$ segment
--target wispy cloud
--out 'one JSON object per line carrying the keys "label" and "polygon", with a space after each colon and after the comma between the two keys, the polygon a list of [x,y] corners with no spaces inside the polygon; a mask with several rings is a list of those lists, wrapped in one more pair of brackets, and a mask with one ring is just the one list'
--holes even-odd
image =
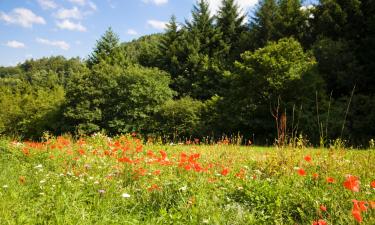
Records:
{"label": "wispy cloud", "polygon": [[65,20],[61,21],[56,23],[56,24],[58,28],[63,29],[74,31],[78,31],[83,32],[87,31],[86,27],[85,27],[79,23],[75,23],[69,20]]}
{"label": "wispy cloud", "polygon": [[91,1],[87,0],[69,0],[69,2],[73,3],[75,5],[81,6],[85,6],[87,5],[91,10],[96,11],[97,9],[97,7],[95,3]]}
{"label": "wispy cloud", "polygon": [[134,35],[132,36],[137,35],[138,35],[138,32],[136,30],[132,29],[128,29],[127,32],[128,35]]}
{"label": "wispy cloud", "polygon": [[8,24],[13,24],[28,28],[30,28],[35,24],[46,24],[46,22],[43,17],[35,15],[31,10],[24,8],[15,8],[9,13],[0,12],[0,19]]}
{"label": "wispy cloud", "polygon": [[83,14],[82,13],[77,7],[73,7],[72,9],[67,9],[63,8],[58,10],[58,11],[55,15],[56,18],[61,19],[81,19],[83,18]]}
{"label": "wispy cloud", "polygon": [[143,0],[143,2],[148,3],[152,3],[156,5],[161,5],[169,3],[168,2],[168,0]]}
{"label": "wispy cloud", "polygon": [[70,0],[68,1],[74,4],[77,4],[82,6],[86,4],[86,0]]}
{"label": "wispy cloud", "polygon": [[57,47],[63,50],[68,50],[70,47],[70,45],[64,41],[53,41],[46,39],[41,38],[37,38],[36,40],[38,43],[46,45],[51,46]]}
{"label": "wispy cloud", "polygon": [[57,4],[52,0],[38,0],[39,5],[44,9],[53,9],[57,8]]}
{"label": "wispy cloud", "polygon": [[24,48],[26,47],[24,43],[13,40],[11,41],[9,41],[4,45],[11,48]]}
{"label": "wispy cloud", "polygon": [[149,20],[148,19],[147,24],[150,26],[155,29],[162,30],[166,28],[166,26],[167,22],[163,21],[155,20]]}

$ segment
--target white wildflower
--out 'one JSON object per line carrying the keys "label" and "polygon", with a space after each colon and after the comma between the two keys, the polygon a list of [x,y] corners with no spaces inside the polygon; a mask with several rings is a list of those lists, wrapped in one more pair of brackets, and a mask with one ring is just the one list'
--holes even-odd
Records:
{"label": "white wildflower", "polygon": [[124,198],[130,198],[131,196],[127,193],[123,193],[121,196]]}

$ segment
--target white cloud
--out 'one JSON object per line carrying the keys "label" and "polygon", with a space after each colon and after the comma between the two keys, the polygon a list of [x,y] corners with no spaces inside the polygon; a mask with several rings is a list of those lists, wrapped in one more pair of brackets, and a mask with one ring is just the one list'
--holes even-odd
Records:
{"label": "white cloud", "polygon": [[147,24],[150,26],[155,29],[157,29],[161,30],[166,29],[167,22],[163,21],[153,20],[149,20],[148,19]]}
{"label": "white cloud", "polygon": [[[244,13],[251,7],[257,4],[259,0],[235,0],[236,3],[240,8],[243,12]],[[216,13],[221,5],[222,0],[207,0],[210,6],[210,10],[212,14]]]}
{"label": "white cloud", "polygon": [[5,45],[11,48],[25,48],[25,44],[24,43],[13,40],[12,41],[8,41]]}
{"label": "white cloud", "polygon": [[161,5],[169,3],[168,2],[168,0],[143,0],[143,2],[148,3],[152,3],[156,5]]}
{"label": "white cloud", "polygon": [[138,35],[138,32],[136,30],[132,29],[128,29],[127,32],[128,35]]}
{"label": "white cloud", "polygon": [[70,45],[64,41],[53,41],[46,39],[41,38],[37,38],[36,40],[38,43],[46,45],[51,46],[57,47],[63,50],[68,50],[70,47]]}
{"label": "white cloud", "polygon": [[64,20],[56,23],[57,27],[61,28],[59,29],[64,29],[68,30],[75,31],[85,32],[87,30],[86,27],[85,27],[80,23],[76,23],[72,22],[69,20]]}
{"label": "white cloud", "polygon": [[88,5],[88,6],[91,10],[96,11],[97,9],[97,7],[95,3],[91,1],[85,0],[69,0],[69,2],[73,3],[75,5],[84,6]]}
{"label": "white cloud", "polygon": [[15,8],[9,13],[0,12],[0,20],[2,20],[9,24],[14,24],[19,25],[23,27],[31,28],[34,24],[46,24],[46,22],[43,17],[38,16],[34,14],[31,10],[24,8]]}
{"label": "white cloud", "polygon": [[52,0],[38,0],[39,5],[44,9],[53,9],[57,8],[57,4]]}
{"label": "white cloud", "polygon": [[70,0],[68,1],[74,4],[81,5],[82,6],[86,4],[86,0]]}
{"label": "white cloud", "polygon": [[82,12],[76,7],[71,8],[73,9],[67,9],[63,8],[58,10],[58,11],[55,15],[56,18],[61,19],[82,19],[83,17]]}

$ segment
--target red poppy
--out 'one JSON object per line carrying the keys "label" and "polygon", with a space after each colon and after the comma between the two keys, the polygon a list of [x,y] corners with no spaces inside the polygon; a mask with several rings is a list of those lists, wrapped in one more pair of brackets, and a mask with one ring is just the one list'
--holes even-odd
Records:
{"label": "red poppy", "polygon": [[246,171],[242,168],[241,169],[235,176],[238,178],[239,178],[243,179],[245,176]]}
{"label": "red poppy", "polygon": [[327,177],[326,179],[327,183],[335,183],[335,179],[331,177]]}
{"label": "red poppy", "polygon": [[367,205],[366,207],[367,202],[363,201],[359,201],[359,207],[361,211],[367,211]]}
{"label": "red poppy", "polygon": [[81,149],[79,149],[78,152],[80,155],[84,155],[85,154],[85,150]]}
{"label": "red poppy", "polygon": [[161,150],[160,149],[160,153],[162,157],[162,160],[165,160],[167,157],[167,153],[165,151]]}
{"label": "red poppy", "polygon": [[149,191],[158,190],[161,188],[156,184],[152,184],[151,187],[150,186],[147,190]]}
{"label": "red poppy", "polygon": [[314,179],[318,179],[319,175],[316,173],[315,173],[312,175]]}
{"label": "red poppy", "polygon": [[221,175],[225,176],[229,173],[229,169],[228,168],[224,168],[221,172]]}
{"label": "red poppy", "polygon": [[362,222],[362,219],[361,214],[359,210],[354,210],[353,208],[352,212],[352,216],[353,214],[354,219],[360,223]]}
{"label": "red poppy", "polygon": [[324,220],[320,219],[317,221],[315,221],[311,224],[314,225],[327,225],[327,222]]}
{"label": "red poppy", "polygon": [[375,180],[373,180],[370,184],[371,187],[375,189]]}
{"label": "red poppy", "polygon": [[121,157],[123,158],[119,158],[118,161],[121,162],[126,163],[124,162],[128,163],[132,163],[134,162],[130,159],[126,157]]}
{"label": "red poppy", "polygon": [[350,190],[354,192],[359,192],[359,188],[360,182],[358,178],[358,177],[350,175],[349,174],[346,178],[346,179],[343,184],[345,188]]}
{"label": "red poppy", "polygon": [[152,173],[155,175],[160,175],[161,173],[161,171],[160,170],[156,170]]}
{"label": "red poppy", "polygon": [[306,176],[306,173],[304,169],[301,168],[297,170],[297,173],[301,176]]}
{"label": "red poppy", "polygon": [[312,159],[310,155],[308,155],[304,157],[304,160],[310,163]]}
{"label": "red poppy", "polygon": [[325,205],[320,205],[320,210],[325,211],[327,211],[327,209]]}

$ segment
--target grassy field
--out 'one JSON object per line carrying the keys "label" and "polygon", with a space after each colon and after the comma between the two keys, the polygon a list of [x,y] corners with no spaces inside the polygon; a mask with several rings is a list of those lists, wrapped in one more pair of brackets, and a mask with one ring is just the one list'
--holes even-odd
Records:
{"label": "grassy field", "polygon": [[138,139],[124,136],[112,139],[100,135],[76,141],[61,137],[51,139],[43,143],[0,141],[0,224],[250,224],[357,224],[375,224],[375,151],[367,150],[323,149],[284,149],[237,146],[221,144],[207,146],[203,145],[188,145],[166,146],[143,144]]}

